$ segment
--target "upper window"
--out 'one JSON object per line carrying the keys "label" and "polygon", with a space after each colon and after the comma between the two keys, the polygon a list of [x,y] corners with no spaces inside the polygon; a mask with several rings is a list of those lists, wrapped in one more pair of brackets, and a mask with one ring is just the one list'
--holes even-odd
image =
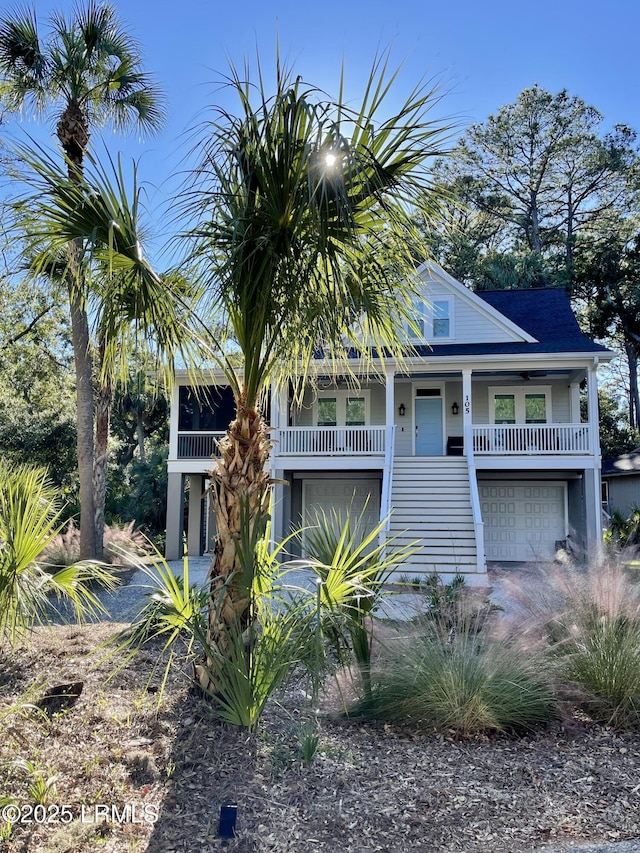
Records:
{"label": "upper window", "polygon": [[500,424],[514,424],[516,421],[516,407],[514,394],[496,394],[494,397],[494,422]]}
{"label": "upper window", "polygon": [[358,392],[337,390],[327,392],[319,391],[315,405],[315,423],[319,426],[365,426],[368,419],[369,391]]}
{"label": "upper window", "polygon": [[518,423],[535,424],[547,423],[550,419],[551,405],[551,389],[548,385],[544,387],[507,389],[503,387],[493,387],[489,389],[492,423],[499,424],[514,424]]}
{"label": "upper window", "polygon": [[323,397],[318,399],[317,422],[318,426],[337,426],[337,397]]}
{"label": "upper window", "polygon": [[347,426],[364,426],[366,419],[366,402],[364,397],[352,396],[347,396],[345,404],[345,421]]}
{"label": "upper window", "polygon": [[450,340],[453,336],[453,300],[449,298],[443,298],[427,303],[421,300],[414,301],[413,327],[407,326],[408,338],[413,341]]}
{"label": "upper window", "polygon": [[450,300],[438,300],[434,301],[432,311],[432,338],[447,338],[451,337],[450,331],[451,325],[451,319],[450,315],[451,309],[451,305]]}
{"label": "upper window", "polygon": [[546,393],[533,393],[531,394],[525,394],[525,419],[526,423],[547,423],[547,418]]}

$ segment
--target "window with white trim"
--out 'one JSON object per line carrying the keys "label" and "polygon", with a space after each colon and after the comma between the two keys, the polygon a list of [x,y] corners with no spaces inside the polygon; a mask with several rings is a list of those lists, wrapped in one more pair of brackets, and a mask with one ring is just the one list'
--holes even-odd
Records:
{"label": "window with white trim", "polygon": [[334,390],[332,391],[319,391],[314,406],[314,423],[318,426],[365,426],[369,420],[369,391]]}
{"label": "window with white trim", "polygon": [[420,300],[415,300],[413,304],[414,310],[413,323],[415,328],[410,327],[407,323],[407,331],[409,340],[416,341],[452,340],[453,336],[453,298],[446,297],[427,302]]}
{"label": "window with white trim", "polygon": [[517,388],[495,387],[489,387],[489,402],[491,423],[498,424],[541,424],[550,422],[551,416],[551,386],[541,386],[539,387],[521,387]]}

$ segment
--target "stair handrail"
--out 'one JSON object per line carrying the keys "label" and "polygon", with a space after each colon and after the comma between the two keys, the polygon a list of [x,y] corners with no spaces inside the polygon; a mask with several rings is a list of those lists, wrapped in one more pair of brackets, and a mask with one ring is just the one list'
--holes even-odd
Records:
{"label": "stair handrail", "polygon": [[395,423],[388,426],[386,432],[385,451],[380,510],[380,522],[384,521],[384,525],[380,533],[380,544],[383,544],[386,539],[390,527],[392,498],[393,462],[395,450]]}
{"label": "stair handrail", "polygon": [[484,541],[484,523],[482,518],[477,477],[473,447],[472,432],[471,424],[468,428],[465,431],[465,442],[468,468],[470,491],[470,496],[476,543],[476,562],[477,572],[481,574],[487,574]]}

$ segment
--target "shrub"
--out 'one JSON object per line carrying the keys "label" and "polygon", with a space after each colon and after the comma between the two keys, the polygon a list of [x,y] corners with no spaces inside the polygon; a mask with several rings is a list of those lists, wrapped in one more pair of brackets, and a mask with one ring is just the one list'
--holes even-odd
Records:
{"label": "shrub", "polygon": [[424,578],[420,588],[423,595],[424,615],[417,620],[431,622],[442,638],[447,639],[460,631],[469,631],[478,632],[484,628],[492,614],[503,608],[493,604],[483,591],[467,587],[463,576],[458,573],[448,585],[442,582],[438,573],[434,572]]}
{"label": "shrub", "polygon": [[616,510],[612,514],[611,521],[609,529],[605,531],[605,542],[617,548],[637,548],[640,544],[640,509],[635,505],[629,515],[625,517],[623,514]]}
{"label": "shrub", "polygon": [[489,638],[467,627],[446,643],[435,628],[409,637],[384,656],[373,674],[372,698],[356,705],[354,711],[369,717],[443,731],[451,730],[460,735],[489,731],[521,731],[549,721],[556,714],[556,704],[551,685],[532,660],[525,661],[509,643]]}
{"label": "shrub", "polygon": [[379,541],[386,522],[386,518],[370,530],[367,525],[367,503],[359,514],[352,518],[350,513],[342,514],[332,509],[329,513],[318,511],[312,525],[305,530],[305,547],[309,558],[306,563],[316,575],[319,584],[317,605],[318,631],[329,643],[341,663],[346,664],[351,653],[355,658],[365,696],[371,692],[370,674],[372,643],[372,618],[385,592],[385,586],[394,572],[413,552],[412,546],[393,547],[394,540]]}
{"label": "shrub", "polygon": [[585,570],[569,567],[552,575],[551,581],[560,599],[555,612],[549,615],[544,624],[558,670],[558,676],[569,689],[569,693],[596,721],[618,728],[637,728],[640,724],[640,598],[638,587],[629,578],[620,559],[614,556],[594,560]]}

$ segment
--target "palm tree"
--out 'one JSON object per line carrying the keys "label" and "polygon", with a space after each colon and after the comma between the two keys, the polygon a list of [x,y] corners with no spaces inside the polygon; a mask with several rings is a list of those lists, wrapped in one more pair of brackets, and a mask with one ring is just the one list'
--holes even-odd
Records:
{"label": "palm tree", "polygon": [[[53,113],[57,120],[56,134],[65,156],[69,177],[73,180],[81,180],[92,127],[109,124],[119,131],[134,126],[150,132],[158,129],[163,121],[162,102],[158,91],[141,68],[141,59],[138,46],[122,27],[112,6],[89,1],[84,7],[78,6],[69,20],[59,13],[51,15],[49,40],[41,41],[38,32],[35,11],[29,9],[4,16],[0,21],[0,93],[5,107],[16,112],[26,108],[37,114]],[[94,487],[94,418],[91,343],[87,310],[87,293],[78,256],[81,246],[70,244],[66,249],[68,260],[66,277],[70,311],[76,379],[77,407],[77,443],[81,508],[81,558],[86,559],[101,555],[102,543],[96,539]],[[106,461],[106,449],[97,448],[97,457]],[[104,441],[105,432],[103,428],[98,435]]]}
{"label": "palm tree", "polygon": [[[415,226],[416,210],[433,219],[440,201],[426,166],[432,158],[443,155],[442,142],[450,128],[430,119],[429,110],[438,99],[437,91],[422,85],[413,90],[392,117],[383,118],[398,72],[390,72],[386,55],[375,61],[361,106],[349,107],[341,96],[334,102],[278,64],[275,93],[269,97],[260,71],[258,86],[252,86],[232,67],[229,83],[241,102],[238,116],[221,111],[206,127],[201,143],[201,160],[186,198],[184,213],[198,224],[190,233],[193,272],[208,290],[214,318],[210,336],[211,354],[222,369],[235,397],[236,415],[221,443],[210,479],[218,536],[211,572],[212,596],[208,641],[213,655],[224,655],[237,631],[245,632],[253,617],[251,581],[243,570],[243,542],[255,541],[269,509],[270,481],[266,466],[271,446],[261,407],[272,384],[283,388],[292,374],[304,378],[314,353],[322,347],[342,372],[349,371],[349,349],[354,348],[362,365],[378,366],[385,354],[401,358],[398,330],[408,318],[416,283],[416,260],[425,258],[426,244]],[[214,668],[205,664],[199,673],[203,689],[216,693]]]}
{"label": "palm tree", "polygon": [[104,447],[104,458],[96,461],[96,486],[101,502],[96,508],[95,523],[100,542],[103,534],[106,476],[106,452],[115,385],[118,379],[128,377],[130,362],[135,357],[168,388],[171,384],[175,359],[179,351],[184,359],[190,359],[191,332],[188,319],[199,291],[176,273],[159,276],[143,255],[143,232],[140,221],[140,189],[135,163],[130,181],[118,161],[107,170],[87,155],[88,166],[81,177],[68,175],[43,149],[17,148],[19,161],[27,168],[22,177],[29,190],[17,201],[18,229],[23,235],[32,274],[53,279],[66,275],[70,259],[64,259],[65,249],[72,243],[76,249],[74,261],[82,271],[92,335],[96,342],[96,379],[97,433],[103,440],[95,443],[98,450]]}

